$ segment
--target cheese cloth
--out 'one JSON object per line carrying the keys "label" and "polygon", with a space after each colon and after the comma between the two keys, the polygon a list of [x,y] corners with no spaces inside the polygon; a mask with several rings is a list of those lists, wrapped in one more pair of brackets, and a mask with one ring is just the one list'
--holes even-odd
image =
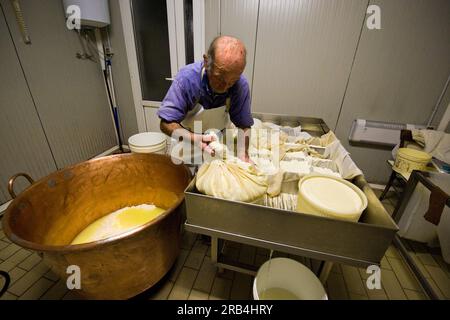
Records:
{"label": "cheese cloth", "polygon": [[263,197],[267,190],[268,186],[266,176],[253,165],[244,162],[236,158],[229,159],[217,159],[210,162],[205,162],[199,169],[197,175],[196,186],[199,191],[205,194],[212,196],[229,200],[247,202],[253,202]]}
{"label": "cheese cloth", "polygon": [[218,137],[214,135],[214,141],[208,145],[215,151],[215,157],[206,157],[206,161],[202,164],[197,173],[196,187],[201,192],[208,195],[229,200],[247,202],[254,202],[263,197],[267,190],[267,176],[254,165],[245,162],[239,159],[232,154],[225,145],[220,143]]}

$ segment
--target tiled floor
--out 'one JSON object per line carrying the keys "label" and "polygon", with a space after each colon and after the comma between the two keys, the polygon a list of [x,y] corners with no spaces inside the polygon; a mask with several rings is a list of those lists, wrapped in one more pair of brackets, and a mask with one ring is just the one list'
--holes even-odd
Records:
{"label": "tiled floor", "polygon": [[[181,253],[171,271],[152,289],[136,298],[163,299],[252,299],[252,289],[253,277],[226,270],[221,274],[211,262],[209,245],[202,237],[186,232],[183,238]],[[365,269],[344,265],[335,264],[325,286],[330,299],[407,299],[411,300],[426,299],[424,292],[395,247],[390,246],[381,263],[382,289],[369,290],[365,284],[368,275]],[[41,260],[39,256],[11,243],[0,228],[0,270],[8,271],[12,279],[8,292],[0,299],[77,299],[76,294],[66,288],[65,282],[59,280]],[[450,299],[450,268],[436,252],[430,252],[423,244],[411,243],[409,247],[414,251],[420,264],[443,298]],[[229,259],[259,266],[270,258],[268,250],[235,243],[227,242],[223,252]],[[382,201],[387,210],[392,213],[396,201],[392,196]],[[314,270],[317,265],[317,261],[291,256]],[[276,251],[273,256],[289,256]],[[1,287],[4,279],[0,278]]]}

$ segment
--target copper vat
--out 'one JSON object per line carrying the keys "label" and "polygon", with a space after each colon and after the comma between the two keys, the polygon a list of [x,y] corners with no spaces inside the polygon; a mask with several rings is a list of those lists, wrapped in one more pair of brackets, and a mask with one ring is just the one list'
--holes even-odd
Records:
{"label": "copper vat", "polygon": [[[38,252],[43,256],[44,260],[61,279],[66,279],[73,273],[67,273],[68,267],[74,265],[80,267],[81,289],[73,289],[82,297],[90,299],[124,299],[132,297],[150,288],[166,274],[174,263],[180,251],[184,190],[191,179],[191,172],[183,165],[174,165],[168,156],[153,154],[121,154],[90,160],[53,173],[34,183],[15,198],[8,208],[3,219],[3,228],[6,235],[11,241],[24,248]],[[96,219],[124,207],[145,203],[153,204],[167,210],[156,219],[127,233],[100,241],[76,245],[69,245],[75,236]],[[13,178],[10,185],[12,191]]]}

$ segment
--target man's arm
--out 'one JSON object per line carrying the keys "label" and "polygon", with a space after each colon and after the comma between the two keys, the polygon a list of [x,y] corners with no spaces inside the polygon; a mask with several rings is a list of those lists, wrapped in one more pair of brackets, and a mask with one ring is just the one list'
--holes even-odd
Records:
{"label": "man's arm", "polygon": [[171,137],[174,131],[177,130],[177,136],[179,137],[181,136],[184,140],[189,141],[201,147],[201,149],[209,153],[210,154],[214,155],[214,151],[210,146],[209,148],[209,143],[215,139],[211,136],[193,133],[186,129],[182,127],[179,123],[175,122],[168,122],[164,120],[160,120],[160,128],[162,132]]}
{"label": "man's arm", "polygon": [[252,163],[252,161],[249,156],[248,151],[250,143],[250,135],[251,131],[249,127],[245,127],[247,128],[239,128],[238,133],[237,140],[238,138],[238,142],[237,144],[238,148],[237,152],[238,158],[246,162]]}

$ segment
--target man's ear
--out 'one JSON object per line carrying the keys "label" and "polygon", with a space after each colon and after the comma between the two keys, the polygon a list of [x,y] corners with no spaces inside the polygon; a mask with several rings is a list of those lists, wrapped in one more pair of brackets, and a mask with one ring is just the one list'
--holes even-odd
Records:
{"label": "man's ear", "polygon": [[204,65],[207,66],[208,62],[208,57],[205,53],[204,55],[203,53]]}

